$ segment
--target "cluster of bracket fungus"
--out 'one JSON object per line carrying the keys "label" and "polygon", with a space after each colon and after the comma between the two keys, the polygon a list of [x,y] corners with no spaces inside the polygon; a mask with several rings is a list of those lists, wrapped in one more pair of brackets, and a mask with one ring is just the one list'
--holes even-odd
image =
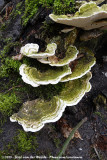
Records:
{"label": "cluster of bracket fungus", "polygon": [[35,132],[39,130],[43,127],[45,123],[54,122],[58,120],[61,116],[64,111],[66,106],[63,100],[62,100],[57,97],[54,97],[50,100],[52,101],[41,100],[43,99],[37,99],[32,101],[28,101],[24,103],[21,110],[17,113],[13,114],[11,118],[9,119],[13,122],[18,121],[18,123],[22,125],[25,131],[30,131]]}
{"label": "cluster of bracket fungus", "polygon": [[[44,63],[44,61],[49,61],[48,65],[51,65],[46,71],[42,72],[36,68],[35,67],[27,66],[26,64],[22,64],[20,67],[20,75],[21,75],[24,82],[29,84],[33,86],[33,87],[37,87],[40,85],[56,84],[59,82],[67,81],[68,82],[64,82],[64,88],[61,90],[59,94],[55,96],[50,100],[37,99],[32,101],[28,101],[25,103],[23,105],[19,112],[14,114],[9,118],[13,122],[18,121],[18,123],[22,125],[25,131],[30,131],[35,132],[39,130],[43,127],[45,123],[54,122],[58,120],[62,115],[66,107],[66,106],[70,106],[75,105],[80,101],[85,94],[87,92],[91,89],[91,85],[89,81],[91,77],[91,73],[89,71],[94,64],[95,64],[95,60],[94,56],[91,52],[87,50],[87,55],[86,53],[86,49],[82,48],[79,53],[75,46],[70,45],[67,50],[63,59],[58,59],[58,58],[55,54],[56,46],[58,46],[54,43],[47,45],[51,47],[51,49],[48,47],[47,51],[40,53],[38,52],[38,48],[39,48],[37,44],[28,44],[21,48],[21,54],[34,58]],[[72,64],[70,63],[78,63],[76,67],[72,71]],[[39,60],[38,58],[39,55]],[[71,80],[74,79],[76,80]]]}
{"label": "cluster of bracket fungus", "polygon": [[[9,119],[13,122],[17,122],[22,125],[25,131],[30,131],[35,132],[40,130],[46,123],[53,122],[57,121],[62,115],[67,105],[68,106],[72,106],[77,104],[81,100],[85,93],[90,91],[91,85],[89,81],[92,76],[90,71],[95,63],[95,59],[94,55],[91,50],[90,50],[85,47],[78,47],[78,50],[74,44],[74,40],[69,41],[69,38],[65,38],[64,46],[64,56],[62,57],[58,56],[58,51],[59,47],[57,43],[54,39],[50,40],[54,42],[47,45],[45,52],[39,52],[39,44],[27,44],[21,48],[20,52],[22,56],[26,56],[30,58],[33,58],[39,61],[38,63],[43,63],[43,65],[48,66],[45,71],[41,71],[41,70],[35,67],[29,66],[23,63],[20,67],[20,74],[24,82],[34,87],[39,87],[40,85],[57,84],[60,82],[64,84],[64,88],[59,93],[49,100],[40,99],[40,98],[32,101],[28,101],[24,103],[18,113],[13,114]],[[103,5],[102,7],[98,7],[95,2],[88,2],[90,3],[85,2],[73,16],[63,15],[53,15],[55,14],[48,15],[56,22],[73,26],[79,27],[86,30],[107,26],[107,5]],[[68,36],[72,39],[71,35],[72,29],[70,29]],[[75,35],[74,38],[75,40]]]}
{"label": "cluster of bracket fungus", "polygon": [[66,82],[65,84],[65,88],[61,91],[59,95],[55,96],[50,100],[37,99],[32,101],[29,101],[25,102],[19,112],[14,114],[10,117],[10,120],[13,122],[18,121],[18,123],[22,125],[25,131],[29,131],[34,132],[38,131],[43,127],[45,123],[54,122],[55,122],[60,119],[66,107],[66,106],[70,106],[75,105],[81,100],[85,93],[89,91],[91,88],[91,84],[90,86],[89,79],[91,78],[91,74],[89,71],[89,73],[82,77],[82,78],[72,81]]}
{"label": "cluster of bracket fungus", "polygon": [[[47,63],[51,66],[58,66],[56,67],[60,66],[58,67],[68,65],[70,62],[76,59],[78,52],[78,51],[75,46],[70,45],[65,53],[65,57],[63,59],[59,59],[58,57],[54,55],[50,57],[47,57]],[[42,62],[40,63],[44,63],[44,59],[42,59],[38,61]]]}
{"label": "cluster of bracket fungus", "polygon": [[55,43],[48,44],[46,49],[45,52],[38,52],[39,48],[39,45],[37,44],[30,43],[28,44],[27,44],[21,48],[20,52],[21,54],[31,58],[44,58],[52,56],[55,54],[55,51],[57,47]]}
{"label": "cluster of bracket fungus", "polygon": [[65,24],[71,26],[73,26],[84,29],[85,30],[89,30],[97,28],[101,28],[102,27],[107,26],[107,4],[102,5],[101,7],[97,6],[97,4],[96,3],[91,1],[92,2],[86,3],[86,2],[80,6],[79,10],[73,15],[72,14],[66,15],[60,15],[50,14],[49,17],[54,21],[58,23]]}

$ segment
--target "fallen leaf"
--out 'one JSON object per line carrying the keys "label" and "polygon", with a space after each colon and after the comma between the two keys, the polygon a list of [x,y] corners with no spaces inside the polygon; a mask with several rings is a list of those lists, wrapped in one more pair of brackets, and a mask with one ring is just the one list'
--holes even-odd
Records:
{"label": "fallen leaf", "polygon": [[[67,123],[66,119],[62,118],[58,121],[58,126],[60,127],[61,131],[61,132],[65,138],[68,138],[70,134],[73,129],[73,128],[70,127]],[[82,140],[83,140],[79,132],[77,131],[76,131],[73,137],[74,138],[78,138]]]}
{"label": "fallen leaf", "polygon": [[107,136],[105,135],[100,135],[97,140],[96,145],[96,147],[103,151],[106,151],[107,153]]}

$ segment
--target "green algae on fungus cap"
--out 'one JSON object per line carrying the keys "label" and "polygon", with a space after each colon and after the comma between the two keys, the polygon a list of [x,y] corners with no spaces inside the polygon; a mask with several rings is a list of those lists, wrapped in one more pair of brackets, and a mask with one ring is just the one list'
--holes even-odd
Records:
{"label": "green algae on fungus cap", "polygon": [[107,25],[107,4],[100,6],[102,7],[97,6],[95,2],[88,2],[90,3],[86,3],[82,5],[79,9],[80,10],[73,15],[75,16],[71,15],[72,16],[68,15],[58,15],[50,14],[49,17],[54,21],[58,23],[64,24],[77,27],[81,28],[85,30],[91,30],[89,29],[99,28]]}
{"label": "green algae on fungus cap", "polygon": [[10,118],[10,121],[13,122],[17,122],[22,125],[22,126],[26,132],[28,131],[35,132],[40,130],[46,124],[44,123],[55,122],[60,119],[67,105],[68,106],[72,106],[77,104],[82,98],[85,94],[87,92],[91,89],[91,85],[89,82],[89,81],[91,77],[91,73],[90,72],[86,74],[86,75],[79,79],[71,81],[65,83],[65,88],[63,88],[59,95],[55,96],[50,100],[37,99],[32,101],[28,101],[24,103],[18,113],[14,113]]}
{"label": "green algae on fungus cap", "polygon": [[89,81],[91,78],[92,76],[90,71],[89,73],[88,73],[84,76],[81,78],[67,82],[65,82],[65,86],[60,93],[58,97],[63,100],[66,104],[67,106],[71,106],[75,105],[82,99],[86,92],[89,92],[91,88],[91,85]]}
{"label": "green algae on fungus cap", "polygon": [[49,57],[46,59],[47,58],[42,59],[38,59],[38,61],[42,62],[40,63],[49,64],[51,66],[57,66],[58,67],[67,65],[72,61],[76,59],[78,52],[77,48],[74,46],[70,45],[67,50],[65,54],[65,57],[62,59],[60,59],[54,55],[54,56]]}
{"label": "green algae on fungus cap", "polygon": [[21,52],[20,50],[21,54],[23,54],[25,56],[32,58],[45,58],[51,56],[53,56],[55,53],[55,49],[56,51],[57,45],[54,43],[52,43],[48,44],[46,50],[43,52],[38,52],[39,48],[38,44],[36,44],[30,43],[32,44],[27,44],[21,48]]}
{"label": "green algae on fungus cap", "polygon": [[80,78],[90,71],[93,66],[95,65],[96,61],[96,60],[93,53],[89,49],[85,48],[81,48],[80,51],[80,53],[84,53],[86,54],[82,56],[84,57],[77,58],[77,60],[72,63],[74,63],[74,67],[73,70],[71,69],[72,70],[72,74],[70,74],[66,76],[61,79],[61,82],[65,82],[71,80],[77,79]]}
{"label": "green algae on fungus cap", "polygon": [[48,58],[50,62],[49,65],[54,66],[63,66],[68,64],[72,61],[76,59],[78,53],[79,53],[76,47],[71,45],[70,45],[67,50],[65,54],[65,57],[62,59],[58,59],[57,63],[56,60],[55,62],[53,57],[51,60],[51,57]]}
{"label": "green algae on fungus cap", "polygon": [[52,99],[48,101],[40,99],[37,99],[32,101],[28,101],[23,104],[22,107],[19,112],[14,114],[10,117],[10,121],[13,122],[18,122],[23,127],[26,132],[30,131],[33,132],[39,131],[45,124],[46,123],[53,122],[57,122],[55,121],[59,120],[62,115],[64,111],[66,106],[64,102],[60,99],[57,97],[53,97]]}
{"label": "green algae on fungus cap", "polygon": [[41,72],[42,71],[35,69],[37,68],[27,66],[26,64],[22,64],[19,69],[20,71],[20,75],[21,75],[24,82],[29,84],[33,86],[34,87],[38,87],[40,85],[55,84],[57,84],[61,79],[63,77],[69,74],[71,74],[71,70],[69,66],[59,67],[58,68],[54,67],[51,68],[46,70],[47,71]]}

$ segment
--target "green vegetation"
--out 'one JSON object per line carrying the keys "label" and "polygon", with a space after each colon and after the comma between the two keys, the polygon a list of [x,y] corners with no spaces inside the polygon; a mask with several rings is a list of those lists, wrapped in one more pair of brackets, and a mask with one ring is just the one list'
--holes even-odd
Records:
{"label": "green vegetation", "polygon": [[23,2],[19,2],[16,6],[14,10],[13,9],[11,16],[12,14],[13,19],[17,18],[15,17],[20,15],[24,12],[23,11],[24,6],[23,8]]}
{"label": "green vegetation", "polygon": [[94,112],[94,114],[99,116],[100,117],[103,115],[99,112]]}
{"label": "green vegetation", "polygon": [[[20,75],[19,74],[19,68],[22,63],[24,63],[30,65],[34,64],[33,61],[34,63],[33,59],[25,58],[24,57],[22,62],[13,60],[13,59],[10,58],[12,57],[5,57],[7,58],[3,58],[2,63],[0,70],[0,79],[8,77],[6,78],[10,79],[8,81],[8,83],[2,81],[2,83],[0,83],[0,86],[1,90],[5,90],[7,92],[8,89],[13,88],[12,90],[13,92],[13,89],[16,94],[18,91],[18,96],[19,94],[20,98],[22,98],[24,94],[26,94],[30,97],[31,94],[33,94],[35,99],[36,96],[44,98],[49,99],[54,95],[55,95],[61,91],[64,86],[64,85],[65,84],[61,83],[54,85],[52,85],[40,86],[36,88],[33,87],[29,85],[24,83],[22,80]],[[38,62],[36,65],[37,65],[39,69],[40,66],[42,66],[42,70],[44,66],[45,65],[43,65]],[[24,87],[18,87],[18,88],[15,86],[19,86],[21,85]],[[14,76],[14,80],[13,78]],[[22,97],[20,96],[22,95]],[[20,94],[21,92],[21,95]]]}
{"label": "green vegetation", "polygon": [[[20,80],[15,79],[17,76],[17,74],[15,73],[19,72],[19,67],[21,63],[22,62],[16,61],[15,61],[11,58],[10,57],[6,57],[6,53],[10,50],[9,46],[5,48],[5,50],[3,50],[3,56],[2,54],[1,59],[0,76],[0,112],[2,115],[1,122],[0,120],[0,125],[1,127],[4,122],[5,122],[7,117],[11,115],[14,109],[17,108],[18,104],[21,103],[21,100],[17,93],[12,89],[9,91],[10,88],[14,88],[15,84],[16,83]],[[7,39],[6,42],[7,44],[9,40],[10,42],[10,39]],[[3,117],[3,121],[2,123],[2,119]],[[7,76],[7,80],[6,78]],[[13,75],[14,74],[16,75]]]}
{"label": "green vegetation", "polygon": [[1,52],[0,57],[1,58],[5,57],[7,54],[8,53],[10,52],[13,47],[20,45],[20,43],[18,42],[8,42],[12,40],[11,39],[7,39],[7,43],[5,39],[4,42],[6,42],[6,44]]}
{"label": "green vegetation", "polygon": [[53,140],[55,144],[56,147],[59,148],[60,148],[61,142],[59,138],[57,137],[58,138],[54,138]]}
{"label": "green vegetation", "polygon": [[0,135],[3,131],[0,127]]}
{"label": "green vegetation", "polygon": [[49,8],[53,5],[54,1],[55,0],[39,0],[39,4],[43,5],[41,6],[44,7]]}
{"label": "green vegetation", "polygon": [[34,91],[36,91],[36,95],[38,95],[40,97],[48,100],[51,99],[51,98],[59,93],[60,93],[60,92],[62,89],[62,87],[63,89],[65,84],[63,83],[59,83],[55,85],[48,84],[50,85],[45,86],[41,86],[37,87],[38,88]]}
{"label": "green vegetation", "polygon": [[75,0],[25,0],[25,8],[24,15],[22,17],[22,22],[25,27],[28,22],[30,18],[31,19],[37,12],[39,7],[42,7],[40,6],[53,10],[54,14],[62,14],[73,13],[75,10]]}
{"label": "green vegetation", "polygon": [[26,132],[22,130],[18,130],[18,132],[16,133],[18,133],[16,137],[15,136],[14,141],[17,145],[16,148],[17,146],[17,150],[23,153],[27,151],[30,151],[31,149],[34,150],[36,149],[38,145],[36,137],[37,136],[30,133]]}
{"label": "green vegetation", "polygon": [[22,17],[22,22],[25,27],[26,25],[30,18],[31,18],[37,13],[38,9],[38,2],[40,1],[36,0],[25,0],[25,8],[24,15]]}
{"label": "green vegetation", "polygon": [[6,156],[10,156],[13,160],[15,156],[15,155],[19,155],[20,156],[20,160],[22,159],[21,156],[21,154],[23,154],[27,152],[27,153],[31,151],[32,152],[36,152],[38,146],[37,137],[36,138],[37,134],[33,133],[25,132],[23,130],[19,129],[16,133],[17,134],[13,139],[12,141],[5,145],[3,150],[1,151],[0,152],[0,159],[3,160],[4,160]]}
{"label": "green vegetation", "polygon": [[54,1],[53,10],[54,14],[61,15],[59,14],[64,14],[73,13],[75,10],[75,0],[56,0]]}
{"label": "green vegetation", "polygon": [[[11,23],[11,21],[15,19],[15,17],[16,19],[18,15],[19,17],[22,13],[23,15],[24,7],[23,2],[19,2],[16,6],[16,8],[15,6],[13,10],[12,8],[11,14],[10,12],[8,16],[6,14],[6,12],[2,17],[1,15],[2,21],[2,23],[0,25],[0,31],[2,31],[6,30]],[[5,18],[7,17],[7,19]],[[8,21],[8,19],[9,19],[9,20]]]}
{"label": "green vegetation", "polygon": [[[12,57],[1,58],[2,63],[0,69],[0,112],[2,113],[3,117],[7,117],[11,115],[14,112],[12,111],[16,111],[18,106],[23,102],[25,102],[25,98],[26,99],[32,100],[38,97],[44,98],[45,99],[49,99],[60,92],[64,86],[63,82],[56,85],[52,85],[42,86],[35,88],[23,82],[20,75],[19,74],[19,68],[22,63],[31,64],[33,63],[32,59],[29,60],[28,58],[23,58],[23,61],[16,61],[11,58]],[[1,124],[3,123],[1,122],[0,122]],[[38,61],[38,63],[37,66],[39,63]],[[3,122],[4,124],[4,121]]]}
{"label": "green vegetation", "polygon": [[6,24],[4,22],[0,27],[0,31],[2,31],[6,28]]}
{"label": "green vegetation", "polygon": [[0,78],[5,77],[9,77],[10,73],[12,73],[14,71],[15,72],[19,72],[19,68],[21,64],[21,62],[13,60],[14,59],[8,57],[2,60],[3,61],[1,66],[0,69]]}
{"label": "green vegetation", "polygon": [[102,95],[99,94],[94,100],[95,101],[93,101],[95,105],[99,105],[97,104],[102,105],[100,104],[105,105],[106,103],[106,98]]}
{"label": "green vegetation", "polygon": [[15,93],[10,93],[12,94],[8,93],[6,94],[0,93],[0,111],[2,114],[2,115],[6,116],[10,116],[11,115],[13,110],[16,106],[19,102],[20,104],[20,99],[19,101],[18,97],[16,97]]}

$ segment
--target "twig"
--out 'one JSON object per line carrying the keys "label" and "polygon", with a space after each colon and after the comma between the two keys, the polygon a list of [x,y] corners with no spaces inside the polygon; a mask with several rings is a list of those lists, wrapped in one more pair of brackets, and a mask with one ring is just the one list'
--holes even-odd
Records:
{"label": "twig", "polygon": [[12,90],[12,89],[21,87],[23,85],[17,85],[19,86],[15,86],[11,88],[4,93],[6,93]]}
{"label": "twig", "polygon": [[87,117],[86,117],[80,121],[76,126],[75,129],[74,127],[66,141],[65,142],[61,150],[58,155],[56,160],[59,160],[63,154],[64,154],[66,149],[74,134],[81,126],[83,123],[87,121]]}
{"label": "twig", "polygon": [[93,146],[94,150],[99,160],[101,160],[97,150],[94,144]]}
{"label": "twig", "polygon": [[18,55],[12,57],[13,60],[20,60],[18,61],[22,60],[23,56],[22,54],[18,54]]}
{"label": "twig", "polygon": [[1,15],[4,10],[11,4],[12,4],[12,2],[8,2],[10,3],[7,3],[1,11],[0,14]]}

